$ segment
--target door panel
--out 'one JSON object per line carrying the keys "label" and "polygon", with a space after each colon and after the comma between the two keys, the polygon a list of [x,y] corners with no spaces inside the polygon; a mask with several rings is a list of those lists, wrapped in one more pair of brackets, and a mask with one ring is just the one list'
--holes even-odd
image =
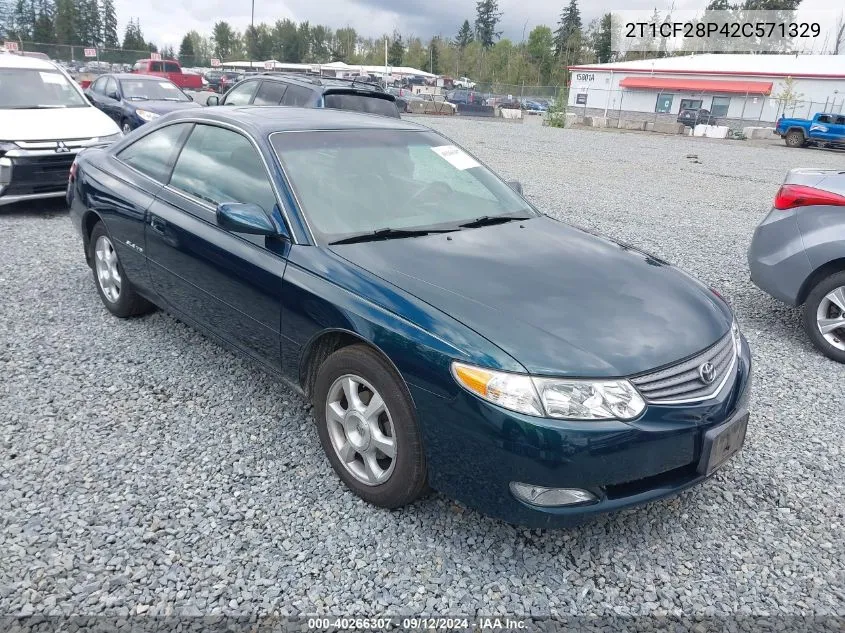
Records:
{"label": "door panel", "polygon": [[174,309],[194,319],[215,333],[276,370],[280,369],[281,282],[285,269],[288,243],[266,237],[266,247],[259,246],[244,237],[218,227],[212,210],[165,187],[151,206],[146,237],[151,279],[157,293]]}

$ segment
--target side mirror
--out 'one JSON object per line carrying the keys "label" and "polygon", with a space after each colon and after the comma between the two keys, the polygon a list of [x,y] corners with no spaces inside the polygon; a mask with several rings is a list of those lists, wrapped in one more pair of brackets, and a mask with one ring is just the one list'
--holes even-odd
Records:
{"label": "side mirror", "polygon": [[276,235],[280,232],[262,208],[255,204],[247,203],[221,203],[217,209],[216,216],[218,225],[229,230],[236,232],[269,236]]}
{"label": "side mirror", "polygon": [[119,95],[116,91],[112,91],[106,94],[107,97],[113,100],[117,101],[121,100]]}
{"label": "side mirror", "polygon": [[215,106],[219,105],[220,101],[219,96],[215,95],[211,95],[207,98],[206,102],[206,106]]}
{"label": "side mirror", "polygon": [[523,187],[520,181],[514,181],[516,180],[512,181],[508,181],[507,184],[514,190],[521,195],[523,195]]}

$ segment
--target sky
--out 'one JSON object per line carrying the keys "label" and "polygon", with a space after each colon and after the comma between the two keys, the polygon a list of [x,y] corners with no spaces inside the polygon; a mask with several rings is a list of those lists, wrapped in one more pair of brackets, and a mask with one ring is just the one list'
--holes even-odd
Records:
{"label": "sky", "polygon": [[[456,34],[464,19],[474,20],[476,0],[255,0],[255,22],[273,23],[279,19],[289,18],[298,22],[307,20],[312,24],[325,24],[335,29],[346,26],[354,27],[360,35],[377,36],[397,30],[404,36],[415,35],[426,38],[439,34],[451,38]],[[121,39],[126,22],[131,18],[139,18],[145,38],[161,46],[171,45],[177,48],[184,34],[193,29],[209,36],[215,21],[226,20],[240,31],[250,24],[250,0],[116,0]],[[537,25],[545,24],[552,26],[557,22],[562,8],[569,0],[499,0],[499,8],[504,13],[500,27],[504,36],[519,42]],[[603,13],[617,9],[665,10],[671,4],[677,9],[697,9],[704,6],[708,0],[580,0],[584,24]],[[842,0],[804,0],[801,6],[803,10],[842,9]]]}

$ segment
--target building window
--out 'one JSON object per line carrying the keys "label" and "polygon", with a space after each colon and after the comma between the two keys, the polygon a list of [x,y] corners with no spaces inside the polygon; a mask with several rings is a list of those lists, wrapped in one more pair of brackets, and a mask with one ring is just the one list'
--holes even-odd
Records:
{"label": "building window", "polygon": [[656,101],[655,112],[660,113],[670,113],[672,109],[672,105],[674,96],[673,94],[659,94]]}
{"label": "building window", "polygon": [[727,117],[730,103],[730,97],[713,97],[711,108],[711,115],[715,117]]}
{"label": "building window", "polygon": [[697,110],[701,109],[703,101],[699,99],[681,99],[680,104],[679,111],[688,110]]}

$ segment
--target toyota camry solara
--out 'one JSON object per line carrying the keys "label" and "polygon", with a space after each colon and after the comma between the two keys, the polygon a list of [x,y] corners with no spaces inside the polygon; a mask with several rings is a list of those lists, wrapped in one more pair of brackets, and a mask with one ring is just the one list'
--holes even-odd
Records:
{"label": "toyota camry solara", "polygon": [[282,377],[310,397],[320,441],[337,475],[356,494],[376,506],[394,508],[414,501],[430,487],[498,518],[528,526],[566,525],[578,518],[665,497],[703,481],[739,450],[745,440],[751,375],[750,352],[729,308],[718,294],[662,260],[541,214],[510,185],[443,136],[415,123],[370,115],[326,110],[234,107],[172,113],[104,149],[83,151],[72,170],[68,191],[71,212],[103,305],[117,317],[131,317],[161,307]]}

